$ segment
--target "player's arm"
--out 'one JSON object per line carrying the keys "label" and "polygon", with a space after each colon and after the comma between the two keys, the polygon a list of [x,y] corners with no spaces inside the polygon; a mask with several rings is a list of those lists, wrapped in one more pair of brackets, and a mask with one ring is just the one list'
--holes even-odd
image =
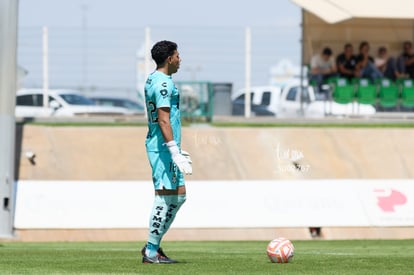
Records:
{"label": "player's arm", "polygon": [[159,107],[157,111],[158,115],[158,123],[163,137],[166,144],[167,143],[173,140],[173,134],[170,122],[170,108],[166,107],[161,107],[160,109]]}
{"label": "player's arm", "polygon": [[414,62],[414,57],[409,57],[411,58],[407,58],[405,62],[405,65],[408,66],[412,65]]}
{"label": "player's arm", "polygon": [[180,152],[178,146],[173,138],[173,134],[172,129],[170,122],[170,108],[166,107],[158,108],[158,123],[165,142],[171,154],[172,160],[177,166],[180,171],[186,174],[192,174],[192,168],[191,164],[192,162],[187,151],[186,154]]}
{"label": "player's arm", "polygon": [[332,58],[331,62],[331,66],[330,70],[331,69],[330,73],[336,73],[338,70],[336,63]]}

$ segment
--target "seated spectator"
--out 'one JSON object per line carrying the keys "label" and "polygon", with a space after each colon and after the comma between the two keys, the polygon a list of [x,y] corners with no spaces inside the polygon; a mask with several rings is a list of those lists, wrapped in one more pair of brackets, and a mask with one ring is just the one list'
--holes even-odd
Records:
{"label": "seated spectator", "polygon": [[400,75],[405,76],[410,78],[414,78],[414,55],[413,51],[412,42],[406,40],[403,44],[403,53],[398,57],[397,62],[397,70]]}
{"label": "seated spectator", "polygon": [[356,57],[353,53],[353,47],[352,45],[348,43],[349,44],[345,44],[343,53],[337,56],[336,62],[338,70],[338,72],[341,77],[345,77],[349,80],[350,80],[355,77],[356,77],[356,64],[357,62]]}
{"label": "seated spectator", "polygon": [[325,47],[321,53],[314,55],[311,59],[311,81],[315,81],[320,91],[321,90],[321,86],[325,80],[326,80],[330,77],[335,76],[337,71],[335,62],[332,55],[332,51],[329,47]]}
{"label": "seated spectator", "polygon": [[356,71],[356,75],[359,77],[368,78],[374,81],[379,78],[383,78],[383,75],[374,64],[374,60],[369,54],[370,47],[368,42],[364,41],[360,43],[359,50],[359,54],[356,59],[357,60]]}
{"label": "seated spectator", "polygon": [[387,48],[383,47],[378,48],[378,52],[377,56],[374,61],[375,65],[378,69],[383,75],[385,77],[393,80],[394,81],[400,75],[396,67],[396,60],[393,58],[388,56]]}

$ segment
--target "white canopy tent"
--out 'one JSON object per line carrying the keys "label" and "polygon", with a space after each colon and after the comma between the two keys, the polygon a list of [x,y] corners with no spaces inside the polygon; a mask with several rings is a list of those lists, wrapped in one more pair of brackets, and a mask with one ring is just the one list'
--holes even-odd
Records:
{"label": "white canopy tent", "polygon": [[[390,55],[396,55],[400,53],[402,43],[407,40],[414,41],[414,0],[328,0],[290,0],[302,8],[302,40],[301,63],[303,65],[309,64],[312,55],[318,53],[325,47],[330,47],[336,56],[342,51],[345,44],[349,43],[353,44],[355,49],[363,41],[368,41],[374,50],[380,47],[387,47]],[[304,78],[304,70],[302,69],[301,73],[302,85]]]}
{"label": "white canopy tent", "polygon": [[375,50],[381,46],[387,47],[391,55],[400,54],[402,43],[407,40],[414,41],[414,1],[412,0],[362,0],[290,0],[294,3],[301,7],[303,11],[302,26],[303,30],[302,37],[302,64],[307,64],[311,56],[321,51],[322,48],[328,46],[332,48],[335,55],[341,52],[345,43],[352,43],[355,49],[361,41],[367,41],[371,44],[371,48]]}
{"label": "white canopy tent", "polygon": [[413,11],[414,5],[414,0],[394,0],[390,1],[384,0],[379,1],[377,0],[301,0],[291,0],[297,5],[319,17],[328,23],[332,24],[353,18],[373,18],[406,19],[413,19],[414,15]]}

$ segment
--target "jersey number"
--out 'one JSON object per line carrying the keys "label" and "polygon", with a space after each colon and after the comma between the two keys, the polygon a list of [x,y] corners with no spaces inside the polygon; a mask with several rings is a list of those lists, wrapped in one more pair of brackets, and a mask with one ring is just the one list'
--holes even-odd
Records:
{"label": "jersey number", "polygon": [[150,101],[148,102],[149,108],[149,121],[152,123],[158,123],[157,111],[156,104],[154,102]]}

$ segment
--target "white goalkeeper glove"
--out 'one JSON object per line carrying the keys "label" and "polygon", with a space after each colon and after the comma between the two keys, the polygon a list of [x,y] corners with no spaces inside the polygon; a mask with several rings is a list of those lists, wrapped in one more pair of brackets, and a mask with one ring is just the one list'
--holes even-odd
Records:
{"label": "white goalkeeper glove", "polygon": [[166,144],[171,154],[172,159],[180,171],[181,172],[185,174],[192,174],[192,162],[190,157],[188,153],[184,151],[184,152],[180,153],[180,151],[175,141],[173,140],[166,143]]}
{"label": "white goalkeeper glove", "polygon": [[192,163],[192,161],[190,155],[187,151],[181,150],[181,154],[186,158],[187,158],[188,161],[191,165]]}

